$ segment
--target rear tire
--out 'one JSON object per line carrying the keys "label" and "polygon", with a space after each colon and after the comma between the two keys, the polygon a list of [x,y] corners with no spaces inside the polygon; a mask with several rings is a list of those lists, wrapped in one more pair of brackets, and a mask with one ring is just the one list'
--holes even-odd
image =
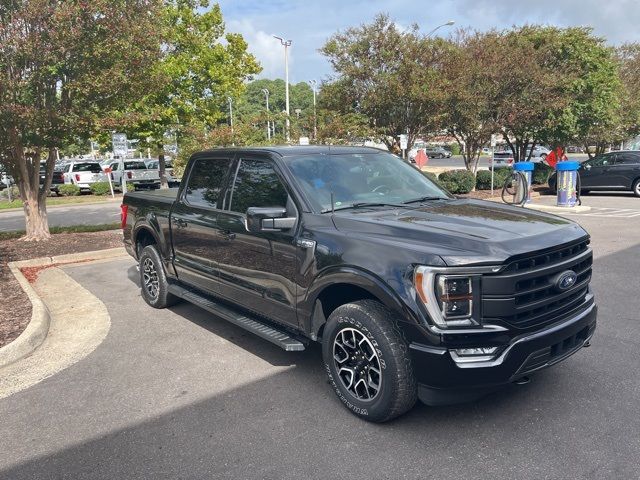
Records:
{"label": "rear tire", "polygon": [[640,179],[638,179],[634,182],[633,187],[633,192],[636,197],[640,197]]}
{"label": "rear tire", "polygon": [[160,309],[168,307],[176,303],[180,299],[168,292],[169,286],[164,269],[164,265],[156,248],[155,245],[148,245],[142,249],[139,259],[140,283],[142,296],[146,303],[154,308]]}
{"label": "rear tire", "polygon": [[322,346],[325,369],[335,393],[347,409],[360,418],[373,422],[385,422],[405,413],[413,407],[417,399],[417,386],[407,345],[398,327],[394,315],[384,306],[375,300],[361,300],[337,308],[329,317],[324,329]]}

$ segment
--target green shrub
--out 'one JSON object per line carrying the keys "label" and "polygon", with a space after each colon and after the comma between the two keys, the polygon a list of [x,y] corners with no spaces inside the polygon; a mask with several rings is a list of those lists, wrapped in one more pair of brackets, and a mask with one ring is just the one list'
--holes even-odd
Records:
{"label": "green shrub", "polygon": [[539,162],[534,164],[534,169],[532,177],[532,184],[542,185],[547,183],[550,176],[553,172],[555,170],[543,162]]}
{"label": "green shrub", "polygon": [[92,184],[91,183],[90,188],[92,194],[100,196],[104,196],[105,195],[110,194],[111,190],[108,182],[96,182]]}
{"label": "green shrub", "polygon": [[421,171],[422,174],[431,180],[436,183],[438,183],[438,179],[437,175],[432,172],[426,171]]}
{"label": "green shrub", "polygon": [[[491,170],[478,170],[476,178],[476,190],[491,190]],[[494,170],[494,189],[501,189],[503,186],[506,179],[510,176],[512,172],[512,168],[499,168]]]}
{"label": "green shrub", "polygon": [[451,145],[451,149],[452,155],[460,155],[461,153],[460,145],[458,143],[454,143]]}
{"label": "green shrub", "polygon": [[61,195],[66,196],[76,196],[80,195],[80,189],[77,185],[73,184],[63,184],[58,187],[58,191]]}
{"label": "green shrub", "polygon": [[473,174],[466,170],[452,170],[441,173],[438,178],[439,183],[450,192],[456,194],[460,194],[469,193],[475,185],[475,179]]}

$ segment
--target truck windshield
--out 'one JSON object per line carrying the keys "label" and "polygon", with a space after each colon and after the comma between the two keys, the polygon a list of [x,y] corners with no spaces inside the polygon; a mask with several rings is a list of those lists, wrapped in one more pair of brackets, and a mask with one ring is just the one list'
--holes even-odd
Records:
{"label": "truck windshield", "polygon": [[407,202],[414,202],[418,199],[450,198],[449,194],[430,180],[416,169],[394,155],[382,153],[308,155],[283,159],[303,190],[315,211],[327,211],[331,209],[331,197],[333,193],[334,208],[343,208],[364,203],[387,204],[401,204]]}

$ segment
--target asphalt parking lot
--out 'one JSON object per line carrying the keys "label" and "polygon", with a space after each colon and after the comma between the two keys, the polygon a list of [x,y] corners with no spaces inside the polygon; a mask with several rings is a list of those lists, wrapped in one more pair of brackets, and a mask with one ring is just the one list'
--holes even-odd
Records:
{"label": "asphalt parking lot", "polygon": [[[388,424],[376,425],[360,421],[342,407],[325,380],[318,347],[290,354],[194,307],[184,303],[163,311],[152,310],[140,299],[134,262],[130,259],[66,267],[65,272],[104,302],[113,322],[107,338],[94,352],[76,364],[30,388],[0,400],[0,479],[67,478],[218,478],[253,479],[362,477],[376,479],[417,478],[502,478],[509,479],[640,478],[640,342],[637,328],[639,320],[640,214],[640,199],[625,195],[612,196],[590,195],[583,202],[595,206],[588,214],[570,215],[590,232],[595,256],[593,285],[599,304],[599,326],[590,348],[581,351],[563,363],[537,374],[527,386],[512,386],[472,404],[434,408],[418,405],[408,414]],[[595,208],[616,209],[616,214]]]}

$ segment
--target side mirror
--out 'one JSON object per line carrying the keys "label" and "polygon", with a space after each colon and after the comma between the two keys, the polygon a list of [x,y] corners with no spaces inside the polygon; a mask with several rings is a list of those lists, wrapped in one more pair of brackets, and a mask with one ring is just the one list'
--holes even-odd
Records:
{"label": "side mirror", "polygon": [[264,232],[270,232],[288,230],[294,227],[297,220],[295,217],[286,217],[287,213],[286,209],[281,207],[251,207],[247,209],[246,218],[246,227],[248,231],[253,233]]}

